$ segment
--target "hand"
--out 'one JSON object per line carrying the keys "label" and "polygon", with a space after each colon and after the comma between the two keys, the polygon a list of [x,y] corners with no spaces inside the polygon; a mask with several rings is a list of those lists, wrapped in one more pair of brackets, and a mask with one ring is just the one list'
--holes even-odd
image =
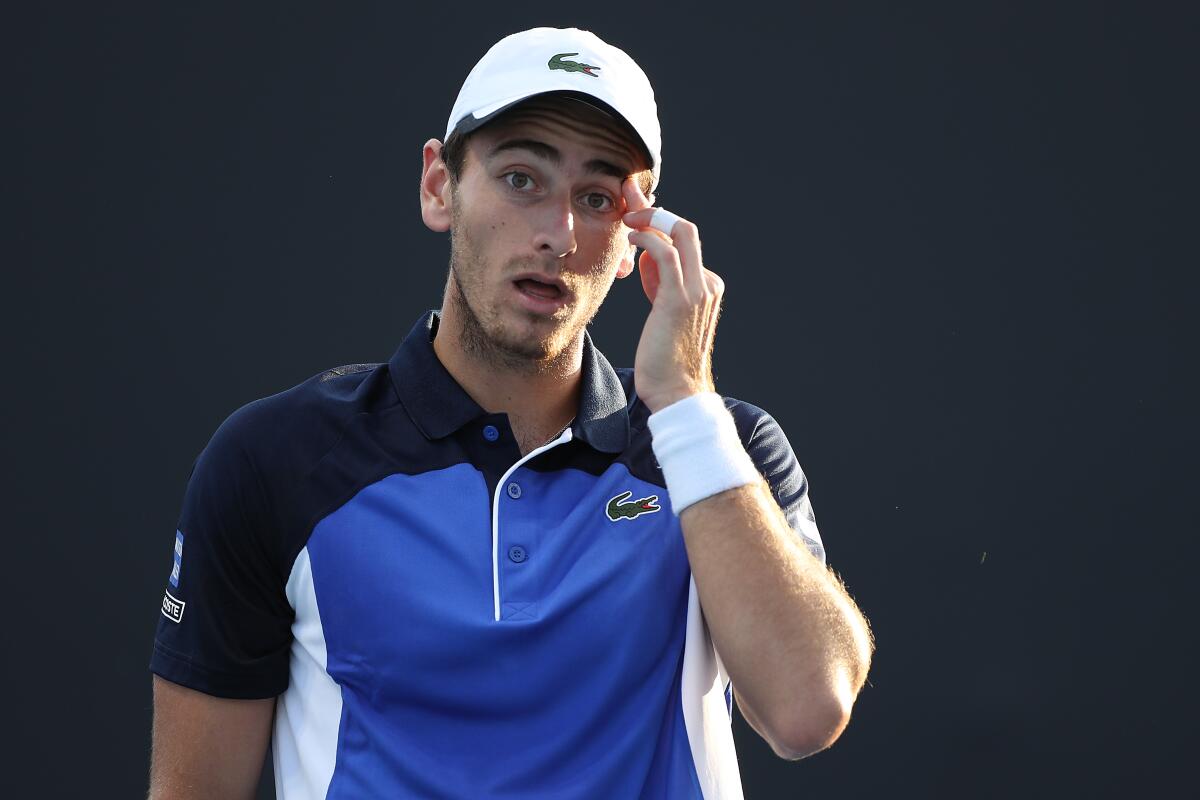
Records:
{"label": "hand", "polygon": [[654,210],[632,178],[627,178],[622,187],[628,210],[623,219],[625,225],[635,229],[628,237],[631,243],[643,249],[638,266],[643,288],[652,306],[640,339],[635,359],[635,385],[639,396],[652,413],[690,395],[714,390],[711,356],[724,285],[720,276],[703,267],[698,230],[693,223],[680,218],[669,236],[649,226]]}

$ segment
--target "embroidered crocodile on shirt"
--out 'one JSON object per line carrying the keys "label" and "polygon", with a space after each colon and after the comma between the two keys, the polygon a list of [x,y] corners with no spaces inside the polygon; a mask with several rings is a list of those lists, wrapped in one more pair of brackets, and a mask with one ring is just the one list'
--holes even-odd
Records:
{"label": "embroidered crocodile on shirt", "polygon": [[621,519],[633,519],[643,514],[656,512],[661,510],[661,506],[655,504],[658,499],[658,495],[652,495],[632,501],[626,502],[632,495],[632,491],[627,491],[609,500],[606,510],[608,519],[615,522]]}

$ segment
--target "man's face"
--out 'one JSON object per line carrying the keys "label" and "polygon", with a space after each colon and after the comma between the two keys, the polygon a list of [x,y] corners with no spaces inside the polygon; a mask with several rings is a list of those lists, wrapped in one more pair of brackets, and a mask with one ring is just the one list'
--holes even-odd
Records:
{"label": "man's face", "polygon": [[464,343],[486,351],[511,365],[553,362],[571,346],[594,316],[616,277],[625,277],[632,269],[621,187],[624,178],[648,168],[638,147],[610,117],[575,100],[535,98],[474,133],[469,140],[460,180],[451,193],[451,276],[447,297],[464,323]]}

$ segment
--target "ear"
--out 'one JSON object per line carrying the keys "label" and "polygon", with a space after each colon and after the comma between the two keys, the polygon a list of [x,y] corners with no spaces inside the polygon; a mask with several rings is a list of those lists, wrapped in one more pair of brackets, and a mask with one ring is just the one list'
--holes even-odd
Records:
{"label": "ear", "polygon": [[449,170],[441,158],[442,143],[436,139],[429,139],[423,147],[423,169],[420,184],[420,197],[422,220],[427,227],[436,232],[445,232],[450,229],[452,214],[452,201]]}
{"label": "ear", "polygon": [[628,248],[625,252],[619,264],[616,276],[617,279],[622,279],[627,277],[633,272],[637,248],[632,243],[628,243]]}

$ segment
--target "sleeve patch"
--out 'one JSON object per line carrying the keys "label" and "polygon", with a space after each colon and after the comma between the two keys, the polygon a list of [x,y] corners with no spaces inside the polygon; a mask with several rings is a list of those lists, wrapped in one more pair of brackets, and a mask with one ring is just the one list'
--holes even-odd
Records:
{"label": "sleeve patch", "polygon": [[163,615],[168,619],[176,623],[181,623],[184,610],[186,603],[173,596],[168,589],[165,593],[161,607]]}
{"label": "sleeve patch", "polygon": [[177,530],[174,551],[174,558],[173,567],[170,576],[169,581],[172,587],[178,588],[183,550],[184,536],[182,532]]}

